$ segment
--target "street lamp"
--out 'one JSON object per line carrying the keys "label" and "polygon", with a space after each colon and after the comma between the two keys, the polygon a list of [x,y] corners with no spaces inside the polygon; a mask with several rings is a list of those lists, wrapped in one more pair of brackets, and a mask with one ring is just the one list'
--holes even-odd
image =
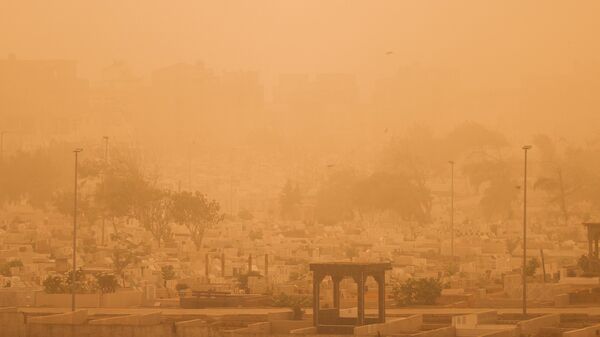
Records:
{"label": "street lamp", "polygon": [[451,166],[451,210],[450,214],[451,226],[450,230],[451,232],[451,255],[453,259],[454,257],[454,205],[454,166],[455,162],[453,161],[448,161]]}
{"label": "street lamp", "polygon": [[73,254],[72,281],[71,287],[72,301],[72,311],[75,311],[75,295],[76,273],[76,255],[77,223],[77,208],[78,186],[78,154],[84,149],[78,148],[73,151],[75,155],[74,185],[74,199],[73,222],[73,249],[72,256]]}
{"label": "street lamp", "polygon": [[527,253],[526,242],[526,238],[527,230],[526,232],[527,208],[527,159],[528,151],[533,147],[530,145],[526,145],[522,147],[524,154],[524,176],[523,189],[524,193],[523,198],[523,256],[522,275],[523,297],[522,310],[524,318],[527,313],[526,301],[527,297],[526,276]]}
{"label": "street lamp", "polygon": [[[107,136],[103,136],[104,142],[105,142],[104,163],[103,181],[102,186],[102,193],[105,199],[106,199],[105,193],[104,193],[106,188],[105,183],[106,185],[106,174],[108,166],[108,145],[109,137]],[[101,241],[103,247],[105,244],[105,226],[106,210],[106,206],[102,211],[102,226]]]}
{"label": "street lamp", "polygon": [[0,132],[0,162],[3,162],[4,152],[4,136],[7,132],[3,130],[1,131]]}

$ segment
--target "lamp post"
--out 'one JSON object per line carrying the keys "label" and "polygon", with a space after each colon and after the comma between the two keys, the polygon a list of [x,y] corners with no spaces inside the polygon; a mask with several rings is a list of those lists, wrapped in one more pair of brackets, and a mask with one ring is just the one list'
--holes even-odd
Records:
{"label": "lamp post", "polygon": [[0,162],[3,162],[4,152],[4,136],[6,133],[6,131],[0,131]]}
{"label": "lamp post", "polygon": [[450,227],[451,235],[451,255],[453,259],[455,254],[454,249],[454,166],[455,162],[453,161],[448,161],[451,166],[451,210],[450,214],[451,228]]}
{"label": "lamp post", "polygon": [[523,295],[522,302],[522,311],[524,318],[527,313],[527,308],[526,304],[527,296],[526,272],[527,256],[526,240],[527,228],[527,189],[527,160],[528,150],[532,149],[531,145],[526,145],[522,147],[524,154],[524,164],[523,199],[523,254],[522,277]]}
{"label": "lamp post", "polygon": [[[103,136],[104,142],[105,142],[104,163],[102,191],[104,196],[105,199],[106,197],[104,194],[106,188],[105,183],[106,185],[106,174],[108,167],[108,145],[109,137],[107,136]],[[101,241],[103,247],[105,244],[105,225],[106,211],[106,207],[104,207],[102,211],[102,224]]]}
{"label": "lamp post", "polygon": [[73,258],[72,265],[73,263],[72,271],[71,290],[72,300],[71,307],[72,311],[75,311],[75,295],[76,273],[76,255],[77,223],[77,209],[78,187],[78,154],[84,149],[78,148],[73,151],[75,155],[74,185],[74,199],[73,222],[73,253],[72,251]]}

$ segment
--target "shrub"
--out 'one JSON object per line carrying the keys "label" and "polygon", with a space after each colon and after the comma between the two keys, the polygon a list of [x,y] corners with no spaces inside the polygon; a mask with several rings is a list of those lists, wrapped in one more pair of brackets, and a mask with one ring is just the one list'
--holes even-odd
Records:
{"label": "shrub", "polygon": [[537,258],[531,258],[527,263],[525,268],[525,272],[526,276],[534,276],[537,269],[540,265],[540,263]]}
{"label": "shrub", "polygon": [[115,292],[118,285],[118,281],[116,276],[113,274],[105,273],[101,273],[95,276],[98,284],[98,289],[103,293],[113,293]]}
{"label": "shrub", "polygon": [[57,274],[55,275],[51,275],[46,278],[43,283],[44,289],[46,293],[52,294],[61,293],[65,293],[69,292],[69,290],[66,286],[66,284],[64,280],[64,275]]}
{"label": "shrub", "polygon": [[415,279],[411,278],[393,287],[393,295],[398,305],[411,305],[434,304],[436,299],[440,296],[443,287],[440,281],[433,278]]}
{"label": "shrub", "polygon": [[189,287],[187,284],[183,283],[179,283],[175,285],[177,286],[175,287],[177,291],[182,291],[190,288]]}
{"label": "shrub", "polygon": [[17,259],[15,259],[1,265],[0,266],[0,275],[8,277],[12,276],[11,269],[16,267],[18,268],[22,268],[23,264],[21,260]]}
{"label": "shrub", "polygon": [[586,255],[582,255],[579,259],[577,264],[578,266],[585,274],[590,275],[595,275],[599,273],[600,273],[600,260],[597,258],[593,257],[591,258]]}
{"label": "shrub", "polygon": [[312,305],[312,301],[310,297],[306,296],[291,296],[283,293],[279,293],[281,294],[272,297],[272,305],[276,307],[287,307],[292,309],[294,314],[293,320],[301,320],[304,314],[304,308]]}
{"label": "shrub", "polygon": [[161,274],[164,281],[164,285],[166,288],[166,284],[168,280],[171,280],[175,278],[176,276],[174,268],[172,265],[166,265],[161,267]]}

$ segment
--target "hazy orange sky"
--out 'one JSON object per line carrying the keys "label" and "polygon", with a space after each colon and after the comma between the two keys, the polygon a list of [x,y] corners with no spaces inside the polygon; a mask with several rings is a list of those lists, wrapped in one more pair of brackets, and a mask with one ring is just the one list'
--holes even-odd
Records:
{"label": "hazy orange sky", "polygon": [[[306,0],[197,1],[117,0],[93,1],[67,0],[38,1],[24,0],[3,0],[0,6],[0,55],[11,53],[24,58],[66,58],[79,60],[82,76],[96,76],[98,69],[116,59],[128,61],[138,73],[180,61],[194,62],[200,60],[217,69],[254,69],[270,74],[285,72],[325,72],[338,71],[377,75],[394,70],[398,65],[415,63],[435,67],[468,67],[477,73],[482,70],[500,77],[507,71],[569,72],[574,67],[585,65],[598,69],[600,47],[597,41],[600,30],[600,2],[595,0],[579,1],[422,1],[381,0],[377,1]],[[385,56],[386,51],[394,51],[393,55]]]}

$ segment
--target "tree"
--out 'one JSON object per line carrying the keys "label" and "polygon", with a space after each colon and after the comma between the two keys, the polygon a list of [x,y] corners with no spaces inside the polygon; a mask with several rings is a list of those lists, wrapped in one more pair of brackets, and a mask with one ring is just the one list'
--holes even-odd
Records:
{"label": "tree", "polygon": [[302,198],[298,184],[294,186],[289,178],[285,184],[280,195],[280,199],[281,215],[284,219],[288,219],[295,220],[299,218],[300,209],[299,209]]}
{"label": "tree", "polygon": [[480,200],[480,205],[483,216],[489,220],[497,219],[504,220],[513,217],[513,204],[516,200],[518,196],[517,182],[514,177],[515,172],[511,168],[510,162],[500,157],[496,157],[486,153],[475,153],[468,158],[462,168],[463,172],[467,177],[471,185],[478,191],[484,186],[483,193]]}
{"label": "tree", "polygon": [[70,183],[71,168],[70,145],[62,143],[55,143],[46,147],[37,149],[33,151],[20,151],[9,157],[5,157],[2,163],[2,175],[0,175],[0,199],[5,203],[14,203],[25,201],[32,207],[44,210],[52,201],[54,193],[62,187]]}
{"label": "tree", "polygon": [[393,295],[398,305],[407,305],[424,304],[428,305],[435,304],[436,299],[441,295],[442,285],[440,281],[433,278],[416,279],[411,278],[403,282],[396,284],[393,289]]}
{"label": "tree", "polygon": [[535,273],[538,267],[540,267],[540,263],[538,259],[536,258],[531,258],[527,263],[525,267],[525,275],[530,277],[535,275]]}
{"label": "tree", "polygon": [[297,295],[295,296],[291,296],[284,293],[280,293],[279,295],[274,296],[271,298],[272,306],[277,307],[283,307],[292,308],[294,315],[293,314],[294,320],[301,320],[304,314],[304,308],[312,306],[312,299],[308,296]]}
{"label": "tree", "polygon": [[404,220],[415,221],[421,224],[430,222],[430,215],[431,195],[429,189],[423,187],[416,184],[409,178],[403,175],[384,172],[375,172],[370,176],[362,180],[357,184],[355,194],[356,209],[362,214],[367,213],[373,213],[392,212]]}
{"label": "tree", "polygon": [[11,268],[21,268],[24,266],[21,260],[17,259],[6,262],[6,263],[0,265],[0,275],[8,277],[12,276]]}
{"label": "tree", "polygon": [[536,179],[533,188],[543,190],[548,196],[550,204],[558,205],[564,222],[567,225],[570,215],[567,200],[568,195],[575,191],[578,187],[567,188],[564,174],[566,164],[561,157],[554,141],[548,135],[539,135],[535,137],[534,143],[541,155],[544,169],[541,176]]}
{"label": "tree", "polygon": [[175,268],[171,265],[166,265],[161,267],[161,275],[163,279],[165,288],[167,284],[168,279],[169,280],[171,280],[175,279],[176,275],[174,269]]}
{"label": "tree", "polygon": [[82,269],[75,270],[75,283],[73,283],[73,271],[69,271],[63,274],[57,274],[48,276],[43,283],[44,289],[46,293],[68,293],[74,290],[77,293],[95,293],[98,289],[98,282],[97,278],[91,275],[87,275]]}
{"label": "tree", "polygon": [[151,190],[146,193],[148,193],[148,199],[139,211],[138,219],[142,226],[151,233],[155,240],[157,241],[158,247],[161,247],[161,243],[172,238],[172,231],[170,224],[173,219],[173,211],[174,201],[169,192],[158,190]]}
{"label": "tree", "polygon": [[96,277],[98,285],[98,289],[103,293],[113,293],[115,292],[118,285],[117,279],[115,275],[113,274],[105,273],[101,273],[96,275]]}
{"label": "tree", "polygon": [[121,277],[124,287],[125,285],[125,281],[124,270],[129,266],[138,263],[141,259],[142,256],[146,256],[149,252],[149,246],[142,242],[138,243],[133,242],[131,234],[121,232],[112,235],[112,240],[116,242],[112,252],[112,262],[115,273]]}
{"label": "tree", "polygon": [[328,225],[332,225],[341,222],[353,219],[356,206],[356,186],[360,178],[355,172],[348,170],[342,170],[332,173],[328,178],[320,187],[316,197],[315,214],[316,220],[320,223]]}
{"label": "tree", "polygon": [[600,261],[599,259],[594,257],[590,258],[590,257],[586,255],[582,255],[578,260],[577,266],[586,274],[589,275],[596,275],[600,273]]}
{"label": "tree", "polygon": [[[88,194],[79,195],[78,202],[78,216],[81,216],[86,225],[93,226],[100,217],[101,211],[93,199],[93,196]],[[66,216],[72,216],[73,212],[73,205],[74,203],[73,192],[67,192],[60,190],[55,193],[52,202],[55,209],[60,213]]]}
{"label": "tree", "polygon": [[70,291],[66,286],[65,280],[63,275],[58,274],[54,275],[50,275],[43,281],[44,291],[49,294],[64,293]]}
{"label": "tree", "polygon": [[193,193],[185,191],[173,194],[172,217],[175,223],[184,225],[190,232],[191,238],[195,245],[197,250],[201,249],[204,236],[206,230],[212,228],[224,219],[224,215],[220,214],[220,205],[214,200],[208,200],[202,193],[198,192]]}
{"label": "tree", "polygon": [[153,184],[143,172],[139,163],[134,158],[122,155],[114,159],[106,169],[100,182],[96,188],[94,197],[100,209],[100,214],[104,214],[112,220],[114,231],[117,232],[116,222],[120,219],[127,218],[135,218],[139,220],[144,209],[149,200],[153,195]]}

